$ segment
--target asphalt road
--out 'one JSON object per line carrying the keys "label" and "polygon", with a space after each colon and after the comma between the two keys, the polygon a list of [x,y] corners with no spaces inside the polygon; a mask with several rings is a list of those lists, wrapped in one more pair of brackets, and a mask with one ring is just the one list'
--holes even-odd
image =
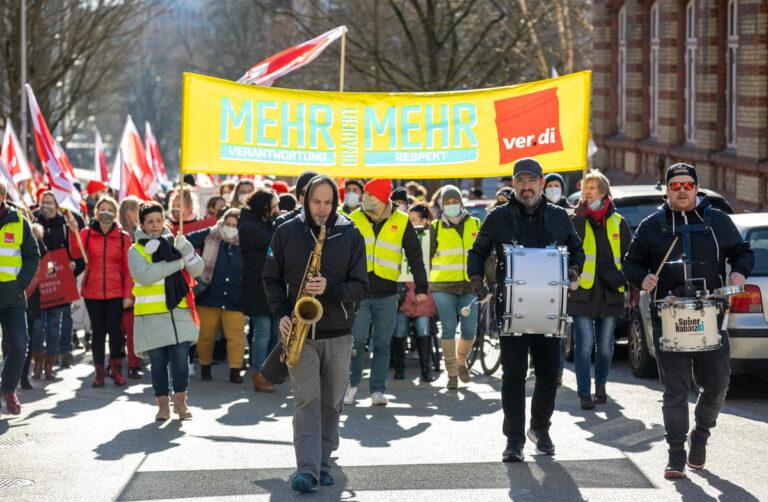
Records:
{"label": "asphalt road", "polygon": [[60,380],[48,383],[35,381],[36,390],[20,392],[24,412],[18,418],[3,414],[0,420],[0,500],[26,501],[115,500],[441,500],[486,500],[727,501],[768,501],[768,387],[766,379],[744,378],[735,383],[710,441],[707,469],[676,483],[663,480],[666,452],[661,421],[661,386],[656,380],[640,380],[631,375],[621,349],[617,352],[608,388],[610,403],[589,412],[578,408],[572,364],[567,366],[550,432],[558,450],[554,458],[537,455],[530,444],[526,445],[526,463],[506,466],[499,461],[505,443],[501,433],[500,376],[475,375],[471,384],[456,391],[444,390],[445,376],[431,385],[418,385],[416,361],[409,361],[406,381],[389,381],[390,406],[371,408],[365,378],[355,407],[346,407],[342,422],[342,443],[336,454],[336,485],[311,496],[295,497],[286,482],[294,466],[291,422],[293,402],[285,385],[274,395],[254,394],[249,385],[229,384],[223,366],[214,367],[214,382],[201,382],[194,376],[190,390],[193,421],[155,423],[153,397],[148,377],[121,390],[110,383],[102,389],[93,389],[89,354],[76,353],[81,364],[59,372]]}

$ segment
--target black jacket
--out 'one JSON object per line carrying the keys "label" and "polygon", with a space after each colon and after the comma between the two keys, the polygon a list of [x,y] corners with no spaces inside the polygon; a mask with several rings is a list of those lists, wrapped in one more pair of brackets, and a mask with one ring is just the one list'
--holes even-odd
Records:
{"label": "black jacket", "polygon": [[[477,237],[468,255],[468,273],[470,277],[484,274],[484,262],[494,249],[497,257],[504,257],[502,244],[516,243],[526,247],[542,248],[552,244],[567,247],[569,252],[568,263],[570,269],[574,269],[577,273],[581,272],[585,257],[580,240],[565,210],[549,203],[542,197],[534,212],[528,213],[523,205],[514,198],[507,203],[496,208],[490,212],[482,224]],[[504,279],[503,260],[497,260],[496,271],[497,283],[502,284]]]}
{"label": "black jacket", "polygon": [[[402,248],[415,283],[415,294],[426,294],[429,288],[426,270],[424,264],[423,254],[420,240],[412,224],[408,221],[402,241]],[[397,281],[391,281],[375,275],[372,271],[368,274],[369,286],[368,296],[375,298],[385,297],[397,294]],[[375,236],[377,237],[386,220],[376,223],[363,213],[371,225]]]}
{"label": "black jacket", "polygon": [[[319,339],[350,335],[355,315],[355,304],[365,298],[368,290],[368,279],[365,246],[363,237],[348,217],[335,213],[338,206],[338,192],[334,198],[334,207],[326,228],[326,239],[322,253],[320,272],[327,281],[325,293],[317,297],[324,309],[323,316],[317,324],[314,336]],[[299,291],[309,257],[315,246],[318,229],[307,217],[308,207],[304,212],[280,225],[274,232],[267,254],[263,275],[263,282],[267,300],[273,315],[279,318],[290,316]],[[306,193],[310,193],[312,185],[331,179],[324,176],[318,176],[307,186]]]}
{"label": "black jacket", "polygon": [[[624,314],[624,295],[606,282],[606,275],[612,273],[613,277],[622,278],[623,274],[615,267],[611,246],[603,223],[592,220],[589,216],[581,215],[581,211],[577,208],[577,213],[572,216],[572,221],[578,235],[583,242],[586,224],[590,225],[595,237],[596,251],[596,265],[594,285],[589,289],[580,288],[569,292],[568,303],[568,314],[592,317],[614,316],[619,317]],[[628,250],[632,237],[631,230],[626,220],[622,219],[620,226],[620,256],[624,256]],[[616,211],[612,201],[606,213],[606,222]]]}
{"label": "black jacket", "polygon": [[[85,262],[83,258],[76,259],[72,259],[69,251],[69,240],[70,230],[65,217],[61,212],[57,212],[52,218],[44,218],[39,210],[35,214],[35,222],[43,226],[44,232],[43,240],[48,251],[51,251],[62,248],[66,249],[70,258],[75,264],[74,274],[77,278],[85,269]],[[78,214],[73,212],[79,229],[83,229],[85,225],[83,218]]]}
{"label": "black jacket", "polygon": [[250,209],[244,207],[241,211],[238,223],[241,256],[243,260],[243,270],[241,284],[241,299],[244,313],[249,316],[267,316],[272,315],[261,280],[268,248],[273,234],[272,222],[266,222],[256,217]]}
{"label": "black jacket", "polygon": [[[730,217],[726,214],[712,207],[707,197],[700,194],[698,206],[693,210],[686,212],[673,212],[666,201],[663,206],[664,223],[656,212],[644,219],[637,228],[624,262],[624,273],[630,283],[640,289],[645,277],[650,273],[655,273],[675,237],[679,236],[680,226],[687,224],[703,224],[705,220],[705,210],[709,207],[711,219],[708,230],[690,233],[691,244],[692,278],[705,278],[707,288],[711,291],[726,284],[725,269],[726,259],[730,263],[732,272],[738,272],[748,277],[754,265],[754,258],[748,242],[744,241]],[[683,264],[670,262],[682,260],[682,236],[676,244],[660,274],[659,282],[653,293],[655,298],[665,298],[670,292],[676,296],[686,296]],[[704,289],[700,283],[696,289]]]}
{"label": "black jacket", "polygon": [[23,224],[22,240],[20,250],[23,263],[15,281],[0,282],[0,309],[12,307],[27,307],[25,291],[32,281],[37,272],[40,256],[36,240],[32,233],[30,224],[15,207],[5,203],[6,215],[0,221],[0,228],[10,223],[22,220]]}
{"label": "black jacket", "polygon": [[275,229],[284,223],[292,219],[297,216],[303,212],[303,206],[298,206],[291,211],[290,211],[277,217],[274,223],[274,227]]}

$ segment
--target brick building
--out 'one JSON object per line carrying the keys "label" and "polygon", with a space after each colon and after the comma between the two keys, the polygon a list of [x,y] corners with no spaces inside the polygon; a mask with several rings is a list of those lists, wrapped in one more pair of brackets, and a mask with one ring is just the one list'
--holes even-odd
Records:
{"label": "brick building", "polygon": [[722,192],[739,209],[768,209],[768,2],[764,0],[595,0],[593,10],[593,75],[592,132],[599,149],[592,164],[615,178],[639,183],[658,180],[665,166],[682,160],[697,166],[701,185]]}

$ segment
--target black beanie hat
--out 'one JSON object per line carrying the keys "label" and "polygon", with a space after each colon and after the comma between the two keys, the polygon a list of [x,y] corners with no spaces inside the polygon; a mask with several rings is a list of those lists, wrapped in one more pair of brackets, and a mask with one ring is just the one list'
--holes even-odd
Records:
{"label": "black beanie hat", "polygon": [[296,196],[297,198],[301,196],[305,187],[306,187],[310,180],[320,173],[313,171],[303,171],[299,176],[296,183]]}
{"label": "black beanie hat", "polygon": [[685,175],[691,176],[696,184],[698,184],[697,174],[696,169],[694,166],[684,163],[677,163],[668,167],[666,173],[666,182],[668,183],[670,179],[676,176]]}

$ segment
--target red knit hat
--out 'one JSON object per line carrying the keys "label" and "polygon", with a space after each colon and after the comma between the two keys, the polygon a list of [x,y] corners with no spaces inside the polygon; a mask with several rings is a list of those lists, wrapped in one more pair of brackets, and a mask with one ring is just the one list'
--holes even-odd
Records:
{"label": "red knit hat", "polygon": [[364,186],[364,192],[368,193],[375,197],[385,204],[389,202],[389,198],[391,194],[392,186],[392,181],[389,179],[372,179]]}
{"label": "red knit hat", "polygon": [[287,193],[289,192],[289,188],[288,184],[284,181],[280,180],[276,180],[275,182],[274,180],[272,187],[275,192],[279,194]]}

